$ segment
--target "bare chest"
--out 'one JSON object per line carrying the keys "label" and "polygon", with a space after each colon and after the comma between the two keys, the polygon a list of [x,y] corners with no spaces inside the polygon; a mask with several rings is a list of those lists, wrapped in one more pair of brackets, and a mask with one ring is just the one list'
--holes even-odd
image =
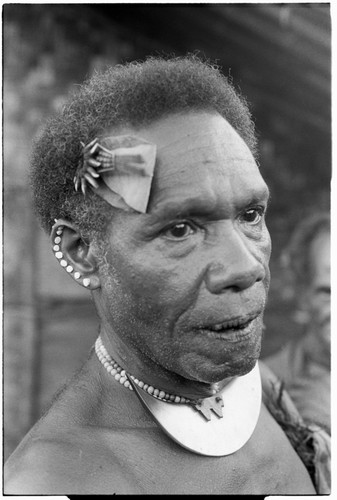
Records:
{"label": "bare chest", "polygon": [[100,493],[111,493],[170,494],[259,494],[264,495],[315,494],[314,487],[304,466],[280,428],[263,407],[256,430],[246,445],[237,452],[224,457],[205,457],[186,450],[166,436],[161,430],[155,427],[141,430],[131,429],[120,430],[106,436],[104,457],[101,466],[96,468],[95,480],[101,489]]}

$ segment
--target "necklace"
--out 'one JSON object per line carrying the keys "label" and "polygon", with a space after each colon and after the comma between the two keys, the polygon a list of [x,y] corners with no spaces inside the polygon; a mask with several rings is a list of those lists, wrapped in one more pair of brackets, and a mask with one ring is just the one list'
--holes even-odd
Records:
{"label": "necklace", "polygon": [[169,403],[189,403],[191,400],[180,396],[167,393],[141,381],[132,375],[126,374],[126,371],[121,368],[116,361],[114,361],[107,351],[99,335],[95,343],[95,350],[98,358],[103,365],[107,370],[118,382],[133,391],[132,385],[129,380],[131,378],[132,382],[152,396]]}
{"label": "necklace", "polygon": [[256,426],[260,412],[262,390],[258,362],[251,372],[243,376],[233,378],[221,391],[214,396],[194,401],[164,392],[140,381],[121,368],[110,356],[99,337],[95,344],[95,350],[100,361],[106,369],[119,383],[135,392],[143,406],[147,409],[157,423],[169,437],[183,447],[198,454],[209,456],[223,456],[233,453],[238,450],[249,440]]}

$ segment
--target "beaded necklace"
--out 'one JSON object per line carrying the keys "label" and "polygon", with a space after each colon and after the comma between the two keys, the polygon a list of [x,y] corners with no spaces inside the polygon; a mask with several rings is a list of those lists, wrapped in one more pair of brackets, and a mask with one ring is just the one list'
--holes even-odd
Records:
{"label": "beaded necklace", "polygon": [[132,375],[127,375],[125,370],[120,367],[116,361],[114,361],[107,351],[99,335],[95,343],[95,350],[98,358],[102,364],[114,379],[127,388],[133,391],[133,388],[128,378],[129,376],[134,383],[144,391],[156,398],[169,403],[191,403],[190,399],[180,396],[167,393],[150,385],[143,382]]}

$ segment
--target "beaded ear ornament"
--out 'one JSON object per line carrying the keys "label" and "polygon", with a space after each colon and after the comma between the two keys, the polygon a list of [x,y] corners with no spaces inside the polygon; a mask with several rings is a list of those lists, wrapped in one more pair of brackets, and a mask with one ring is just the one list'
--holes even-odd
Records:
{"label": "beaded ear ornament", "polygon": [[[63,254],[61,250],[61,246],[60,244],[62,240],[62,236],[64,227],[63,226],[59,226],[56,232],[56,235],[53,241],[54,245],[53,246],[54,255],[59,262],[62,267],[77,280],[80,280],[81,274],[77,271],[74,272],[73,266],[69,265],[67,261],[64,258]],[[90,278],[83,278],[82,283],[84,287],[88,287],[90,284]],[[57,222],[56,218],[54,222]]]}
{"label": "beaded ear ornament", "polygon": [[126,136],[106,137],[100,140],[96,138],[86,145],[81,141],[82,150],[74,180],[74,186],[76,191],[80,190],[85,196],[89,188],[113,206],[127,210],[131,208],[137,211],[145,213],[147,208],[156,158],[156,146],[140,138],[124,135]]}

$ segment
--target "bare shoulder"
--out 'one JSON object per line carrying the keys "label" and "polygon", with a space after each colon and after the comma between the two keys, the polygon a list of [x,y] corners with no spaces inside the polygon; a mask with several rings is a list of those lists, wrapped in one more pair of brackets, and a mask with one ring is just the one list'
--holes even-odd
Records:
{"label": "bare shoulder", "polygon": [[99,434],[93,430],[73,427],[67,430],[48,437],[40,434],[30,433],[5,464],[4,473],[4,493],[18,495],[63,494],[97,494],[105,491],[111,494],[114,490],[128,494],[134,493],[132,482],[126,475],[113,452],[111,446],[107,447]]}
{"label": "bare shoulder", "polygon": [[51,407],[27,435],[7,461],[4,470],[4,489],[6,494],[28,495],[51,494],[101,494],[117,492],[132,494],[140,491],[139,484],[136,489],[131,471],[125,469],[120,458],[123,453],[124,442],[121,444],[121,434],[126,424],[124,407],[128,404],[129,391],[125,391],[116,384],[116,390],[111,397],[112,403],[105,412],[99,399],[103,389],[93,374],[93,370],[88,363],[56,397]]}

